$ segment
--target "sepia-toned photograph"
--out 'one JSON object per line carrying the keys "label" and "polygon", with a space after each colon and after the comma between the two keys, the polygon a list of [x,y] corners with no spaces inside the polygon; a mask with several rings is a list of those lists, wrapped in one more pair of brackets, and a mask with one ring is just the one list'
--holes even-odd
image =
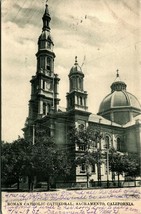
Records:
{"label": "sepia-toned photograph", "polygon": [[141,95],[140,91],[141,81],[141,0],[131,0],[48,0],[1,0],[1,33],[2,75],[1,80],[2,86],[2,116],[1,159],[1,214],[7,214],[114,214],[141,214]]}

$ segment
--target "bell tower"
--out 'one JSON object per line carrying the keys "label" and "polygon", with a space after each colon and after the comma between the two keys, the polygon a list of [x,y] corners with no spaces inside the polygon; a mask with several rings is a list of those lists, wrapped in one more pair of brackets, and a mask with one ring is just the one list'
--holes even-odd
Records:
{"label": "bell tower", "polygon": [[67,93],[67,111],[74,110],[78,110],[87,111],[88,107],[87,106],[87,93],[88,92],[84,91],[84,75],[81,68],[78,63],[77,61],[77,57],[76,55],[74,65],[71,69],[69,75],[69,93]]}
{"label": "bell tower", "polygon": [[47,115],[51,112],[56,112],[57,110],[57,105],[59,104],[58,91],[59,80],[58,75],[54,73],[54,64],[55,54],[53,51],[54,44],[50,33],[50,23],[51,19],[48,8],[48,6],[46,3],[44,14],[42,18],[43,22],[42,32],[38,40],[38,50],[36,54],[37,62],[36,75],[32,76],[31,83],[31,98],[29,102],[29,112],[28,121],[29,119],[32,124],[36,119],[39,119]]}

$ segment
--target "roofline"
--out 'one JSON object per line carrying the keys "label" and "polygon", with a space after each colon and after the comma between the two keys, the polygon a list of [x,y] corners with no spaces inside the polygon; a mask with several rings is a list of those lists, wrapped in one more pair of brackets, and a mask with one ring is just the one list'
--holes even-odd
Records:
{"label": "roofline", "polygon": [[134,106],[122,106],[120,107],[113,107],[104,111],[99,112],[96,114],[100,115],[107,114],[107,113],[111,113],[112,110],[116,110],[114,111],[112,112],[119,111],[124,110],[122,111],[130,110],[134,110],[138,113],[141,113],[141,109],[133,107]]}

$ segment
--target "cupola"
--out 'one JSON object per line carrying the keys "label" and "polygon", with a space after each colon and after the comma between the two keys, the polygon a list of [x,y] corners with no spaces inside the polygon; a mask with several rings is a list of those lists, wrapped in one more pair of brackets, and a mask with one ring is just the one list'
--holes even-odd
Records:
{"label": "cupola", "polygon": [[117,70],[116,80],[112,83],[111,88],[111,92],[118,91],[126,90],[127,85],[122,81],[120,79],[119,75],[119,71]]}
{"label": "cupola", "polygon": [[77,56],[75,56],[75,62],[73,66],[70,71],[69,76],[74,75],[80,74],[80,75],[84,76],[84,75],[81,68],[78,63],[77,60]]}

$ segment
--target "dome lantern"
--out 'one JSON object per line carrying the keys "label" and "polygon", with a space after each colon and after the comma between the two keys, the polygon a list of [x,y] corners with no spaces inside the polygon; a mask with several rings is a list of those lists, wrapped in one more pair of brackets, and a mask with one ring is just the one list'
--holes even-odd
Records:
{"label": "dome lantern", "polygon": [[75,61],[74,65],[71,69],[69,75],[69,76],[76,75],[80,75],[84,77],[84,75],[80,66],[79,65],[77,60],[77,56],[75,56]]}
{"label": "dome lantern", "polygon": [[123,81],[122,82],[119,75],[119,71],[117,68],[117,73],[115,81],[112,83],[111,88],[111,92],[118,91],[123,91],[121,90],[125,91],[127,86]]}

